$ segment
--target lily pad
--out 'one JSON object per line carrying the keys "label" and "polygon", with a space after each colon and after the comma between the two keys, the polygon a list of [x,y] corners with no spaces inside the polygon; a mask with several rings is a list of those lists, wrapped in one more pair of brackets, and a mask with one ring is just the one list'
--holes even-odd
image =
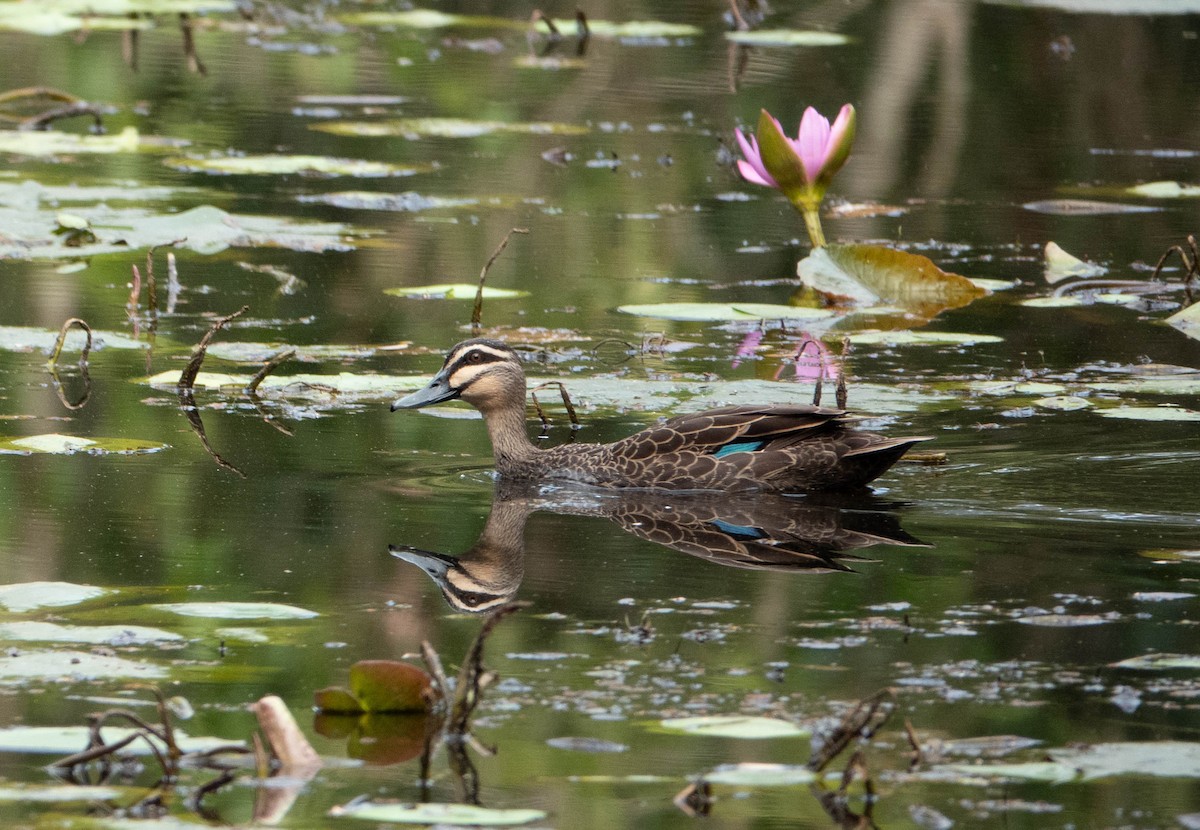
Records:
{"label": "lily pad", "polygon": [[[59,332],[39,328],[11,326],[0,326],[0,350],[19,352],[39,350],[49,355],[53,350]],[[134,340],[115,332],[93,331],[92,350],[97,351],[104,348],[125,349],[147,349],[147,342]],[[86,343],[86,334],[78,328],[72,328],[64,340],[64,355],[80,352]]]}
{"label": "lily pad", "polygon": [[207,352],[209,356],[240,363],[261,363],[284,351],[295,351],[292,359],[303,362],[344,361],[362,359],[377,355],[387,347],[348,345],[314,345],[300,346],[242,341],[220,342],[210,345]]}
{"label": "lily pad", "polygon": [[1200,743],[1172,741],[1153,742],[1123,742],[1099,744],[1081,747],[1068,747],[1049,750],[1048,754],[1055,761],[1079,771],[1085,781],[1117,775],[1129,775],[1163,777],[1200,778]]}
{"label": "lily pad", "polygon": [[[463,27],[507,28],[527,30],[530,25],[527,19],[451,14],[422,8],[403,11],[385,11],[359,12],[342,15],[338,18],[348,25],[398,27],[428,29]],[[703,30],[693,25],[658,21],[635,21],[619,22],[600,19],[588,19],[589,34],[596,37],[629,40],[656,38],[678,38],[699,36]],[[575,31],[576,20],[556,19],[552,22],[561,32]]]}
{"label": "lily pad", "polygon": [[1109,665],[1116,668],[1122,668],[1144,670],[1200,669],[1200,655],[1191,655],[1164,653],[1153,653],[1125,659]]}
{"label": "lily pad", "polygon": [[409,176],[432,169],[381,162],[320,156],[272,154],[202,158],[175,157],[165,160],[165,165],[188,172],[202,172],[226,175],[280,175],[313,174],[325,176],[348,176],[364,178]]}
{"label": "lily pad", "polygon": [[[385,289],[384,294],[420,299],[441,299],[474,300],[478,290],[478,285],[459,283],[455,284],[441,284]],[[483,299],[510,299],[530,296],[529,292],[517,290],[497,288],[485,285],[483,289]]]}
{"label": "lily pad", "polygon": [[810,734],[809,730],[789,721],[766,717],[729,715],[666,719],[660,722],[660,726],[665,729],[699,736],[744,739],[761,739],[798,737]]}
{"label": "lily pad", "polygon": [[69,455],[79,453],[94,455],[113,455],[150,453],[160,451],[170,446],[162,443],[135,439],[113,438],[89,438],[50,433],[20,438],[0,439],[0,454],[8,453],[23,454],[50,454]]}
{"label": "lily pad", "polygon": [[8,640],[34,642],[63,642],[121,646],[184,640],[181,635],[159,629],[133,625],[116,625],[94,626],[66,625],[36,621],[15,621],[0,624],[0,640]]}
{"label": "lily pad", "polygon": [[137,792],[146,792],[132,788],[109,786],[84,785],[10,785],[0,787],[0,802],[19,802],[36,803],[55,802],[60,803],[113,800]]}
{"label": "lily pad", "polygon": [[255,619],[286,620],[307,619],[319,616],[317,612],[289,605],[260,602],[191,602],[185,603],[156,604],[155,608],[184,616],[214,619]]}
{"label": "lily pad", "polygon": [[465,197],[426,196],[412,191],[397,193],[390,193],[371,191],[339,191],[327,193],[302,195],[298,197],[298,202],[324,204],[346,209],[406,212],[417,212],[429,210],[487,206],[503,206],[505,201],[491,197],[485,202],[479,198]]}
{"label": "lily pad", "polygon": [[1128,188],[1127,192],[1131,195],[1149,198],[1193,198],[1200,197],[1200,185],[1188,184],[1183,184],[1173,181],[1155,181]]}
{"label": "lily pad", "polygon": [[905,345],[971,345],[1003,342],[1003,338],[994,335],[948,332],[934,332],[903,330],[896,331],[883,331],[859,332],[848,335],[851,342],[856,345],[884,345],[888,346]]}
{"label": "lily pad", "polygon": [[1079,307],[1086,304],[1079,297],[1067,295],[1062,296],[1057,296],[1037,297],[1021,300],[1020,305],[1027,307],[1040,308],[1060,308]]}
{"label": "lily pad", "polygon": [[1145,406],[1127,405],[1096,410],[1104,417],[1144,421],[1184,421],[1193,422],[1200,421],[1200,412],[1183,408],[1166,406]]}
{"label": "lily pad", "polygon": [[1093,404],[1085,398],[1071,395],[1055,395],[1034,400],[1033,405],[1046,409],[1062,411],[1073,411],[1092,408]]}
{"label": "lily pad", "polygon": [[1189,337],[1200,341],[1200,303],[1194,303],[1177,312],[1166,319],[1167,323]]}
{"label": "lily pad", "polygon": [[1053,241],[1046,244],[1044,252],[1045,265],[1044,270],[1044,277],[1048,283],[1053,284],[1069,278],[1085,278],[1098,276],[1107,272],[1106,268],[1100,265],[1084,261],[1068,253]]}
{"label": "lily pad", "polygon": [[445,138],[472,138],[499,133],[570,136],[589,133],[588,127],[563,123],[541,122],[511,122],[432,117],[374,121],[331,121],[309,125],[311,129],[338,135],[366,137],[401,137],[412,140],[430,137]]}
{"label": "lily pad", "polygon": [[724,33],[727,39],[739,44],[757,46],[838,46],[852,42],[848,36],[837,33],[813,30],[779,29],[762,29],[743,31],[731,31]]}
{"label": "lily pad", "polygon": [[768,319],[811,320],[832,317],[833,312],[823,309],[759,303],[689,303],[683,302],[619,306],[617,311],[636,316],[678,321],[698,321],[709,322]]}
{"label": "lily pad", "polygon": [[70,650],[59,651],[31,650],[10,654],[0,654],[0,678],[27,680],[59,680],[78,681],[121,678],[154,679],[165,677],[167,672],[163,667],[116,656]]}
{"label": "lily pad", "polygon": [[433,695],[432,682],[428,673],[416,666],[405,662],[389,660],[365,660],[352,665],[349,672],[349,691],[334,687],[315,692],[316,706],[320,711],[330,713],[394,713],[427,711]]}
{"label": "lily pad", "polygon": [[353,802],[332,808],[329,816],[360,819],[375,822],[409,824],[492,827],[524,825],[544,819],[547,813],[534,809],[502,809],[452,803],[434,803],[412,804],[373,802]]}
{"label": "lily pad", "polygon": [[817,780],[817,775],[807,768],[803,766],[768,763],[747,762],[721,766],[704,775],[704,779],[710,783],[747,787],[777,787],[809,784]]}
{"label": "lily pad", "polygon": [[[0,130],[0,152],[35,157],[45,157],[65,155],[133,153],[161,146],[161,142],[145,142],[135,127],[126,127],[120,133],[100,135],[69,133],[54,130],[30,131]],[[2,15],[0,15],[0,28],[4,28]]]}
{"label": "lily pad", "polygon": [[[0,752],[18,752],[44,754],[66,755],[80,751],[88,745],[90,730],[86,725],[74,726],[42,727],[17,726],[0,729]],[[174,733],[179,748],[185,752],[202,752],[219,747],[244,745],[242,741],[233,741],[212,737],[191,737],[177,728]],[[115,742],[133,733],[132,729],[116,727],[106,727],[102,732],[108,742]],[[137,740],[125,747],[121,752],[136,755],[149,755],[151,751],[144,741]]]}
{"label": "lily pad", "polygon": [[943,271],[926,257],[877,245],[828,245],[815,250],[798,264],[798,273],[803,283],[820,292],[857,305],[873,305],[881,303],[901,306],[924,317],[931,317],[943,310],[961,307],[988,293],[963,276]]}
{"label": "lily pad", "polygon": [[1156,212],[1162,209],[1157,207],[1077,199],[1058,199],[1032,202],[1022,205],[1026,210],[1053,215],[1073,216],[1088,216]]}
{"label": "lily pad", "polygon": [[979,764],[948,764],[938,765],[930,769],[932,773],[951,773],[971,778],[1017,779],[1050,783],[1063,783],[1075,780],[1080,776],[1076,770],[1063,764],[1050,761],[999,764],[995,763]]}
{"label": "lily pad", "polygon": [[12,612],[20,613],[43,607],[60,607],[73,605],[108,594],[108,590],[100,587],[62,582],[52,582],[38,581],[0,585],[0,605]]}
{"label": "lily pad", "polygon": [[1017,618],[1017,623],[1044,627],[1061,628],[1084,627],[1108,624],[1117,621],[1115,617],[1109,615],[1089,614],[1036,614]]}

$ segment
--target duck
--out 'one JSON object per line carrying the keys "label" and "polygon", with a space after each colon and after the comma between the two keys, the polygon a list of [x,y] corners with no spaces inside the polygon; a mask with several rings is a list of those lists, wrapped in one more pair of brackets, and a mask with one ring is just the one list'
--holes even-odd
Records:
{"label": "duck", "polygon": [[526,432],[526,378],[520,357],[509,345],[495,339],[475,338],[458,343],[448,353],[441,369],[426,386],[391,403],[391,410],[416,409],[461,399],[481,412],[492,444],[498,476],[519,481],[563,481],[607,488],[638,488],[662,490],[763,491],[789,493],[861,490],[896,463],[913,445],[929,437],[889,437],[853,428],[854,416],[842,409],[805,405],[736,405],[676,416],[612,443],[571,443],[545,448],[537,447]]}

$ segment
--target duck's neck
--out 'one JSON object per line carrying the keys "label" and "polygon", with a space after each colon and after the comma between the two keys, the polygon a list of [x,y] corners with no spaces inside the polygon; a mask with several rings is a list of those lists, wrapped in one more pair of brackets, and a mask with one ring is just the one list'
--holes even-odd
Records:
{"label": "duck's neck", "polygon": [[499,472],[503,474],[524,462],[530,460],[539,450],[529,439],[526,430],[524,401],[523,397],[514,405],[502,406],[486,409],[483,413],[493,448],[496,465]]}

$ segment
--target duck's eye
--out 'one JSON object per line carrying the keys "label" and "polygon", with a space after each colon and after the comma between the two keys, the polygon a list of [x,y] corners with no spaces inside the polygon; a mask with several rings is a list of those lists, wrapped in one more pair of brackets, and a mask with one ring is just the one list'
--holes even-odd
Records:
{"label": "duck's eye", "polygon": [[466,359],[468,363],[477,364],[482,361],[482,355],[478,352],[472,352],[468,354]]}

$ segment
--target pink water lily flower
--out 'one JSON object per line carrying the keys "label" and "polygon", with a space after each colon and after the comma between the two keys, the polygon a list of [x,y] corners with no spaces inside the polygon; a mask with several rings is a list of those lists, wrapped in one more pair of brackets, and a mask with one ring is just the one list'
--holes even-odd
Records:
{"label": "pink water lily flower", "polygon": [[778,120],[763,109],[755,136],[746,135],[737,129],[736,137],[745,158],[737,161],[739,172],[747,181],[781,190],[803,214],[814,244],[821,247],[824,243],[817,212],[829,184],[848,159],[856,130],[856,113],[853,105],[845,104],[832,124],[812,107],[805,108],[795,140],[787,136]]}

